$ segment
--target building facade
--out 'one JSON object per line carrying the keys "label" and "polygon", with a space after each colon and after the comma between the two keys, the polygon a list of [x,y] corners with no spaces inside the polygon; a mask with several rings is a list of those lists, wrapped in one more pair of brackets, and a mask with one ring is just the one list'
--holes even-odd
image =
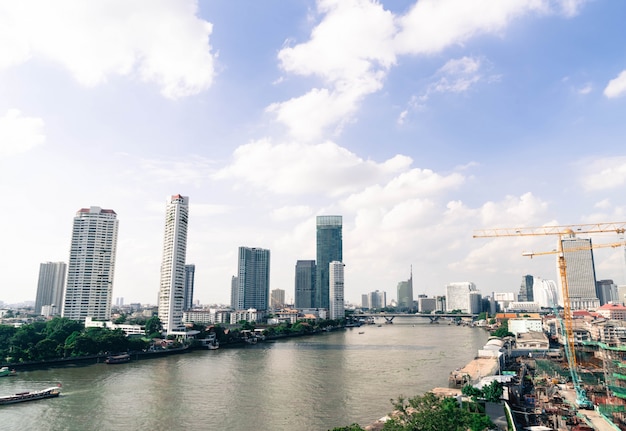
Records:
{"label": "building facade", "polygon": [[531,275],[523,275],[521,283],[517,301],[522,302],[534,302],[534,292],[533,288],[534,284],[534,277]]}
{"label": "building facade", "polygon": [[[600,301],[596,295],[596,280],[592,244],[591,239],[579,238],[572,234],[564,235],[561,239],[566,267],[566,277],[571,308],[573,310],[597,309],[600,305]],[[557,269],[558,267],[558,258],[557,260]]]}
{"label": "building facade", "polygon": [[189,264],[185,266],[184,292],[183,306],[183,310],[189,310],[193,308],[193,301],[195,278],[195,264]]}
{"label": "building facade", "polygon": [[167,203],[166,212],[160,282],[158,316],[163,326],[164,331],[168,334],[186,331],[183,321],[183,317],[185,286],[185,278],[186,270],[185,266],[189,209],[189,198],[178,194],[172,196]]}
{"label": "building facade", "polygon": [[413,286],[412,269],[411,271],[410,278],[406,281],[402,281],[398,283],[397,288],[397,306],[402,309],[411,309],[414,307],[413,290]]}
{"label": "building facade", "polygon": [[74,218],[66,285],[63,301],[62,316],[69,319],[84,322],[88,316],[95,320],[109,320],[111,313],[112,294],[118,231],[118,224],[117,215],[113,210],[92,206],[93,207],[80,209]]}
{"label": "building facade", "polygon": [[49,306],[46,310],[47,312],[46,316],[57,315],[61,313],[67,268],[66,262],[47,262],[40,264],[38,283],[35,306],[35,313],[42,314],[42,307]]}
{"label": "building facade", "polygon": [[344,288],[344,269],[345,265],[341,262],[337,261],[329,262],[329,319],[341,319],[345,317]]}
{"label": "building facade", "polygon": [[281,309],[285,307],[285,290],[281,289],[275,289],[271,291],[270,302],[271,308],[275,310]]}
{"label": "building facade", "polygon": [[618,287],[612,280],[608,279],[609,280],[601,280],[597,281],[596,286],[596,293],[599,300],[601,306],[610,303],[619,303]]}
{"label": "building facade", "polygon": [[299,309],[306,308],[312,308],[315,301],[314,300],[316,281],[316,262],[313,260],[299,260],[296,262],[295,273],[295,302],[294,306]]}
{"label": "building facade", "polygon": [[264,313],[269,308],[270,290],[270,250],[259,248],[239,247],[237,286],[235,310],[239,310],[254,309]]}
{"label": "building facade", "polygon": [[449,312],[456,310],[466,313],[471,313],[475,297],[469,295],[477,291],[476,285],[472,282],[454,282],[446,285],[446,311]]}
{"label": "building facade", "polygon": [[382,292],[377,290],[376,291],[368,293],[368,301],[370,309],[381,309],[386,307],[386,292]]}
{"label": "building facade", "polygon": [[313,308],[329,308],[329,264],[334,261],[343,262],[342,245],[342,216],[334,215],[328,215],[324,216],[317,216],[316,221],[316,283]]}

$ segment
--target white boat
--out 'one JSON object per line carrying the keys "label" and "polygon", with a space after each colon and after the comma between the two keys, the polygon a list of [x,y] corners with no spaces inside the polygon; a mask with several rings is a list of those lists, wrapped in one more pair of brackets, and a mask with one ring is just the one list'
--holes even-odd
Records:
{"label": "white boat", "polygon": [[0,368],[0,377],[2,377],[16,375],[16,371],[12,369],[9,369],[9,367],[4,366]]}

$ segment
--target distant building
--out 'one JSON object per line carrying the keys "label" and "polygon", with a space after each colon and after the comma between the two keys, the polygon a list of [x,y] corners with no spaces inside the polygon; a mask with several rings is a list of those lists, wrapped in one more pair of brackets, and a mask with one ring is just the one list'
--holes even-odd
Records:
{"label": "distant building", "polygon": [[597,281],[596,286],[596,292],[601,305],[604,305],[610,303],[617,303],[621,301],[618,294],[618,286],[612,281],[614,280],[603,280]]}
{"label": "distant building", "polygon": [[397,288],[397,297],[398,307],[407,309],[411,309],[414,307],[413,298],[413,288],[412,269],[411,271],[410,278],[406,281],[402,281],[398,283]]}
{"label": "distant building", "polygon": [[316,282],[316,264],[315,260],[299,260],[296,262],[295,273],[295,308],[313,308]]}
{"label": "distant building", "polygon": [[345,317],[344,290],[344,268],[345,266],[342,262],[334,261],[329,263],[329,315],[330,319],[340,319]]}
{"label": "distant building", "polygon": [[186,264],[185,267],[184,292],[183,305],[183,310],[189,310],[193,308],[193,302],[195,278],[195,264]]}
{"label": "distant building", "polygon": [[361,307],[364,308],[369,309],[370,307],[369,302],[369,298],[368,294],[362,294],[361,297]]}
{"label": "distant building", "polygon": [[47,316],[60,314],[63,301],[63,296],[67,266],[65,262],[48,262],[40,264],[38,284],[35,305],[35,313],[42,314],[42,306],[50,306],[47,310],[50,314],[46,314]]}
{"label": "distant building", "polygon": [[496,305],[497,311],[501,311],[507,309],[511,302],[515,301],[516,295],[512,292],[494,292],[492,296]]}
{"label": "distant building", "polygon": [[446,311],[450,312],[456,310],[466,313],[474,313],[477,311],[472,311],[476,306],[475,302],[476,296],[470,294],[478,293],[476,286],[473,282],[455,282],[446,285]]}
{"label": "distant building", "polygon": [[386,292],[382,292],[377,290],[368,294],[368,301],[370,309],[378,309],[385,308],[387,304],[386,301]]}
{"label": "distant building", "polygon": [[186,256],[187,234],[189,210],[189,198],[178,194],[172,196],[167,203],[166,210],[163,249],[160,282],[158,316],[163,326],[164,331],[168,334],[186,331],[182,320],[183,316],[186,267],[185,269]]}
{"label": "distant building", "polygon": [[342,216],[336,215],[316,216],[316,283],[313,308],[329,308],[329,264],[334,261],[343,262],[342,229]]}
{"label": "distant building", "polygon": [[238,259],[237,302],[234,307],[237,310],[241,310],[254,309],[263,312],[269,309],[270,289],[270,250],[259,248],[239,247]]}
{"label": "distant building", "polygon": [[271,308],[275,310],[284,308],[285,304],[285,291],[282,289],[275,289],[271,291]]}
{"label": "distant building", "polygon": [[436,311],[437,302],[436,298],[419,297],[418,300],[418,311],[421,313],[429,313],[435,311]]}
{"label": "distant building", "polygon": [[626,307],[620,304],[614,304],[610,303],[602,306],[597,309],[596,312],[606,318],[612,320],[626,320]]}
{"label": "distant building", "polygon": [[118,221],[114,210],[91,206],[93,207],[80,209],[74,218],[66,287],[63,301],[62,316],[72,320],[84,322],[87,317],[99,320],[109,320],[111,313],[112,294],[118,231]]}
{"label": "distant building", "polygon": [[533,294],[534,302],[543,308],[553,308],[558,305],[563,306],[562,300],[558,299],[562,297],[559,294],[558,287],[555,281],[551,280],[545,280],[538,277],[534,277],[533,284]]}
{"label": "distant building", "polygon": [[[596,294],[596,282],[592,243],[591,239],[579,238],[573,233],[562,236],[560,239],[564,253],[566,268],[566,277],[570,302],[572,310],[579,310],[596,309],[600,306],[600,302]],[[558,259],[557,261],[557,270],[558,268]]]}
{"label": "distant building", "polygon": [[518,302],[534,302],[534,293],[533,289],[534,281],[534,277],[531,275],[524,275],[522,278],[522,282],[520,287],[520,291],[518,295]]}
{"label": "distant building", "polygon": [[231,301],[230,306],[235,310],[238,303],[238,298],[239,280],[237,276],[232,276],[231,281]]}

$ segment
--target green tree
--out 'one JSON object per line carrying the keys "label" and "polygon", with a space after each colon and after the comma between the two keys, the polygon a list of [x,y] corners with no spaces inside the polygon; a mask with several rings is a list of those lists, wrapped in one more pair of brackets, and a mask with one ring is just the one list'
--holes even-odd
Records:
{"label": "green tree", "polygon": [[484,399],[489,402],[498,403],[500,402],[503,392],[503,386],[501,382],[493,380],[489,385],[485,386],[482,390]]}
{"label": "green tree", "polygon": [[146,321],[145,330],[146,335],[153,338],[160,336],[163,328],[161,320],[158,316],[153,316]]}

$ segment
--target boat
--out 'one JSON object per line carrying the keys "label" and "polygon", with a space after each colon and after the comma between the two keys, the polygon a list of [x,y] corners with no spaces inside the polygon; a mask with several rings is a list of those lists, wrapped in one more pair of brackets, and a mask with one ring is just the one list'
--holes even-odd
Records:
{"label": "boat", "polygon": [[123,363],[130,362],[131,358],[130,354],[125,353],[121,354],[108,356],[104,363],[111,364],[118,364]]}
{"label": "boat", "polygon": [[358,332],[358,334],[364,334],[364,331],[360,331],[362,332]]}
{"label": "boat", "polygon": [[41,399],[58,397],[60,394],[60,385],[37,391],[22,392],[14,394],[15,395],[0,396],[0,405],[12,404],[21,402],[32,401]]}
{"label": "boat", "polygon": [[0,377],[11,376],[16,375],[16,371],[13,369],[9,369],[9,367],[4,366],[0,368]]}

